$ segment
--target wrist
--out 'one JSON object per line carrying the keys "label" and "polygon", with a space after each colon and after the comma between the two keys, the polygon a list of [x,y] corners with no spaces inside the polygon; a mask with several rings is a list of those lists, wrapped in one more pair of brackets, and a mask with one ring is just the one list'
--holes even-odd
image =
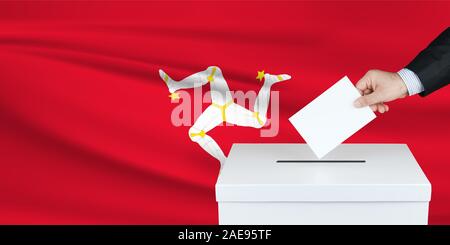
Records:
{"label": "wrist", "polygon": [[398,89],[400,97],[401,98],[406,97],[409,93],[408,94],[408,89],[407,85],[400,75],[397,73],[393,73],[394,79],[398,85]]}

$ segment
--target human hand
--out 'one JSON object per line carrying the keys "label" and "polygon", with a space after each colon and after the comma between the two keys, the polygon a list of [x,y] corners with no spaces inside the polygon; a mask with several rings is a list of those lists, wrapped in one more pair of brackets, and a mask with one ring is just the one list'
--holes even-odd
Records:
{"label": "human hand", "polygon": [[408,95],[408,91],[406,86],[403,80],[397,73],[387,72],[379,70],[369,70],[355,85],[358,90],[363,95],[356,100],[355,99],[354,106],[358,108],[368,106],[374,111],[382,113],[389,111],[389,106],[384,103],[387,102],[392,101],[399,98],[403,98]]}

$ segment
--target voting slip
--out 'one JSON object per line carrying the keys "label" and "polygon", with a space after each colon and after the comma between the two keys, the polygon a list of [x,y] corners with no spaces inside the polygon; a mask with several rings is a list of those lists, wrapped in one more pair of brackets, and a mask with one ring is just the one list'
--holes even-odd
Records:
{"label": "voting slip", "polygon": [[344,141],[371,121],[377,116],[374,113],[369,107],[359,108],[354,107],[353,103],[361,95],[348,78],[344,77],[315,99],[291,117],[290,116],[289,120],[300,134],[319,159],[323,157]]}

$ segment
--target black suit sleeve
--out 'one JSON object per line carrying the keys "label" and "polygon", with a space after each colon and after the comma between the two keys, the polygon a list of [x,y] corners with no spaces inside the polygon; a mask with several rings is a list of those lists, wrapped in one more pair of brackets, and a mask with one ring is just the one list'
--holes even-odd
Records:
{"label": "black suit sleeve", "polygon": [[450,28],[448,28],[443,32],[425,49],[418,54],[414,60],[405,67],[417,74],[424,87],[424,91],[419,95],[425,96],[435,91],[436,90],[445,86],[449,83],[450,79]]}

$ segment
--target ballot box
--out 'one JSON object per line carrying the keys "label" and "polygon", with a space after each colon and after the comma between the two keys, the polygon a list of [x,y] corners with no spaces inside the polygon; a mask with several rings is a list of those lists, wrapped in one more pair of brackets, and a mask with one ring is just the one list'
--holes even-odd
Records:
{"label": "ballot box", "polygon": [[403,144],[342,144],[319,161],[306,144],[234,144],[226,161],[221,170],[215,187],[219,213],[219,223],[223,225],[228,224],[395,224],[427,224],[429,204],[431,196],[431,185],[407,146]]}

